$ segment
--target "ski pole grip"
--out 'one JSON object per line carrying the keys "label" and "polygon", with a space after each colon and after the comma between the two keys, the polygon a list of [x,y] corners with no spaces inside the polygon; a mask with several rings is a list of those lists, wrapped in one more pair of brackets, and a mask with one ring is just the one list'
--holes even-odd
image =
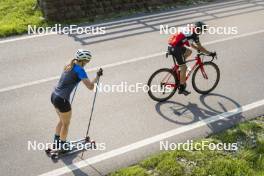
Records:
{"label": "ski pole grip", "polygon": [[103,75],[103,69],[101,67],[98,72],[97,73],[97,74],[99,77]]}

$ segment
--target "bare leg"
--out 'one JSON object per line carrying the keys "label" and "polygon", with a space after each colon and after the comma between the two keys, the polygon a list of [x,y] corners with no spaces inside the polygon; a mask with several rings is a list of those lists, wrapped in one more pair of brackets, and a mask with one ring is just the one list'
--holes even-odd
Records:
{"label": "bare leg", "polygon": [[184,65],[181,65],[180,68],[181,69],[180,72],[180,83],[181,85],[185,84],[186,78],[186,73],[187,67],[184,63]]}
{"label": "bare leg", "polygon": [[66,141],[67,135],[68,135],[68,131],[70,123],[72,112],[70,111],[69,112],[61,113],[60,112],[60,117],[62,125],[60,133],[60,140],[62,141]]}
{"label": "bare leg", "polygon": [[[187,68],[186,64],[184,64],[180,66],[181,71],[180,72],[180,81],[179,94],[183,94],[186,95],[190,94],[190,92],[186,90],[186,74]],[[191,55],[192,51],[190,49],[186,48],[186,50],[183,56],[185,60]]]}
{"label": "bare leg", "polygon": [[62,126],[62,122],[60,117],[60,113],[58,109],[56,109],[56,111],[59,117],[59,121],[56,127],[55,132],[56,135],[59,136],[61,131]]}
{"label": "bare leg", "polygon": [[184,54],[184,58],[187,59],[190,55],[191,57],[192,52],[193,51],[187,48],[186,49],[186,50]]}
{"label": "bare leg", "polygon": [[56,128],[56,133],[54,133],[58,136],[60,136],[61,128],[62,128],[62,124],[61,120],[60,120],[57,125]]}
{"label": "bare leg", "polygon": [[[181,67],[180,78],[180,83],[181,85],[185,84],[186,80],[186,75],[187,67],[185,63],[184,65],[181,65],[180,69]],[[186,50],[183,56],[185,59],[186,61],[188,57],[192,54],[192,50],[191,50],[187,48],[186,49]]]}

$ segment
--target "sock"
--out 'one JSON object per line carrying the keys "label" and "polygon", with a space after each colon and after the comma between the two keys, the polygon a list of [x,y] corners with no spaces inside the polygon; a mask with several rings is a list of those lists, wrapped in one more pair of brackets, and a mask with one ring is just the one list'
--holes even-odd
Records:
{"label": "sock", "polygon": [[66,141],[60,140],[60,142],[62,145],[66,143]]}
{"label": "sock", "polygon": [[54,150],[55,149],[59,147],[59,144],[60,136],[55,134],[54,136],[53,145]]}
{"label": "sock", "polygon": [[186,84],[180,84],[180,86],[179,87],[181,91],[184,91],[186,87]]}
{"label": "sock", "polygon": [[59,139],[60,141],[60,135],[55,134],[54,137],[54,143],[58,141]]}

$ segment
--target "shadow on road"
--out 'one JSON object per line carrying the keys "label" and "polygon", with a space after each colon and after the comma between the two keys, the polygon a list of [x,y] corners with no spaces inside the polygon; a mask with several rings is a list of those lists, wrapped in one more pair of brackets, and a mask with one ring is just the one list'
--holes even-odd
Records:
{"label": "shadow on road", "polygon": [[186,9],[182,9],[166,10],[166,12],[155,13],[147,16],[142,16],[133,17],[124,21],[117,21],[109,22],[105,24],[96,24],[91,26],[96,27],[106,27],[106,33],[99,35],[69,34],[68,36],[79,42],[83,45],[88,45],[122,38],[140,35],[148,33],[156,32],[160,31],[160,25],[165,25],[167,24],[171,27],[182,26],[197,20],[204,20],[208,21],[247,13],[259,11],[264,9],[263,5],[254,0],[249,1],[245,0],[246,1],[230,1],[210,4],[209,6],[198,6]]}
{"label": "shadow on road", "polygon": [[[177,102],[171,101],[162,102],[156,104],[155,108],[159,115],[170,122],[182,125],[186,125],[206,119],[210,117],[218,115],[241,107],[239,103],[232,99],[223,95],[219,94],[209,94],[200,96],[200,101],[203,107],[199,107],[196,103],[192,103],[190,102],[186,105]],[[208,126],[212,132],[218,132],[229,127],[230,127],[244,119],[238,109],[238,112],[224,119],[208,124]]]}
{"label": "shadow on road", "polygon": [[[58,162],[59,160],[63,162],[67,168],[68,167],[71,171],[72,169],[72,174],[76,176],[94,176],[91,174],[89,174],[81,170],[81,168],[79,168],[74,164],[73,160],[77,158],[77,157],[81,159],[83,159],[80,156],[82,152],[83,151],[80,151],[75,153],[72,155],[68,155],[70,156],[63,157],[56,161],[53,162]],[[105,176],[102,173],[93,166],[91,165],[87,165],[91,168],[96,172],[97,172],[98,175],[103,176]],[[84,159],[83,161],[85,162]]]}

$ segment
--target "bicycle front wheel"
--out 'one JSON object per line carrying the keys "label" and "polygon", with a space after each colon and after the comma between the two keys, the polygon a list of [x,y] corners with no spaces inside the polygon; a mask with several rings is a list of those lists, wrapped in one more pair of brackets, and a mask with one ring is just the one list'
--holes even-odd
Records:
{"label": "bicycle front wheel", "polygon": [[192,84],[195,91],[201,94],[207,94],[214,90],[218,84],[220,79],[220,71],[218,67],[215,63],[211,62],[205,62],[203,65],[203,67],[200,66],[195,69],[192,78]]}
{"label": "bicycle front wheel", "polygon": [[149,90],[148,93],[151,98],[156,101],[160,102],[165,101],[172,97],[175,93],[177,89],[178,81],[178,80],[175,74],[171,69],[167,68],[163,68],[158,70],[152,74],[148,81]]}

